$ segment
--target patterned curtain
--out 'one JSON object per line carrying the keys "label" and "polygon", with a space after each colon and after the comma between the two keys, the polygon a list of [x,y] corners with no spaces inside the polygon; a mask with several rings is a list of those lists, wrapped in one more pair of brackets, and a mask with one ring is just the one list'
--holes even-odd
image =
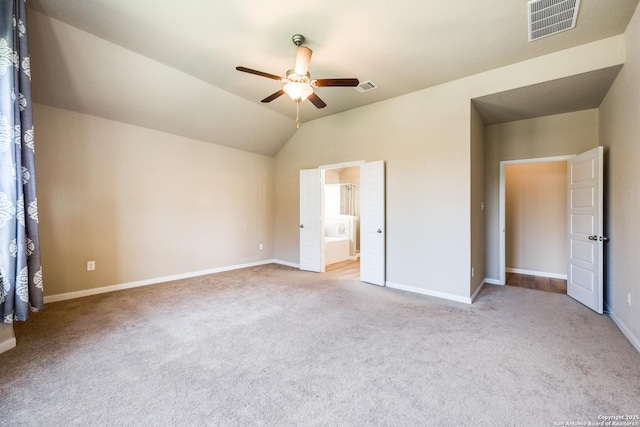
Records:
{"label": "patterned curtain", "polygon": [[38,215],[35,182],[34,140],[31,100],[31,79],[26,27],[26,9],[25,0],[0,0],[0,312],[4,323],[11,323],[15,320],[26,320],[30,310],[37,311],[43,307],[43,290],[38,228]]}

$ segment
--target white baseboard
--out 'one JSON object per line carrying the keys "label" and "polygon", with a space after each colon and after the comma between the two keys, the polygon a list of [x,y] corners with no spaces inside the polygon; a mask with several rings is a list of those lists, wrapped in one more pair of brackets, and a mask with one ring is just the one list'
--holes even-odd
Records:
{"label": "white baseboard", "polygon": [[13,337],[1,342],[0,343],[0,354],[9,350],[15,347],[16,347],[16,341],[15,337]]}
{"label": "white baseboard", "polygon": [[300,265],[298,264],[285,261],[281,260],[274,259],[273,258],[272,263],[274,263],[299,269],[300,267]]}
{"label": "white baseboard", "polygon": [[506,267],[508,268],[505,268],[506,272],[529,275],[544,277],[560,279],[567,280],[567,275],[565,274],[552,273],[537,271]]}
{"label": "white baseboard", "polygon": [[44,297],[44,303],[49,303],[78,298],[105,293],[150,285],[189,278],[228,271],[251,267],[268,264],[276,262],[275,260],[265,260],[256,262],[217,268],[188,273],[162,277],[101,287],[66,293],[47,296]]}
{"label": "white baseboard", "polygon": [[485,278],[484,281],[485,284],[498,285],[503,286],[506,284],[499,282],[501,281],[497,279]]}
{"label": "white baseboard", "polygon": [[390,288],[397,289],[414,293],[436,297],[463,303],[470,304],[472,303],[472,298],[468,297],[464,297],[456,295],[438,291],[434,291],[416,287],[404,285],[387,281],[386,286]]}
{"label": "white baseboard", "polygon": [[626,324],[616,317],[614,313],[610,309],[607,305],[607,311],[609,312],[609,316],[614,322],[629,341],[640,354],[640,340],[626,325]]}

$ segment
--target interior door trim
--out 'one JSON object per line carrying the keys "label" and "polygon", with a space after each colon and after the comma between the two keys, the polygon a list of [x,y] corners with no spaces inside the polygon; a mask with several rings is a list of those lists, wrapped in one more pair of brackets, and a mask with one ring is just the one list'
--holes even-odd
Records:
{"label": "interior door trim", "polygon": [[498,285],[506,285],[506,279],[506,198],[505,175],[506,166],[511,165],[525,164],[546,163],[565,161],[577,156],[573,154],[567,155],[547,157],[534,158],[510,160],[500,161],[499,196],[499,226],[498,230],[499,236],[499,281]]}

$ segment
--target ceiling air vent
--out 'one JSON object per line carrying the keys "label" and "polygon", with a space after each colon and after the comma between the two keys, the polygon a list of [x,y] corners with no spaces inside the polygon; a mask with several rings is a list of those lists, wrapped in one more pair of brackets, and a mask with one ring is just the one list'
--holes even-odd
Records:
{"label": "ceiling air vent", "polygon": [[370,80],[365,82],[364,82],[355,87],[356,90],[362,93],[365,92],[373,90],[378,88],[378,86],[371,81]]}
{"label": "ceiling air vent", "polygon": [[534,0],[528,2],[529,41],[533,41],[548,36],[567,30],[574,28],[576,23],[580,0]]}

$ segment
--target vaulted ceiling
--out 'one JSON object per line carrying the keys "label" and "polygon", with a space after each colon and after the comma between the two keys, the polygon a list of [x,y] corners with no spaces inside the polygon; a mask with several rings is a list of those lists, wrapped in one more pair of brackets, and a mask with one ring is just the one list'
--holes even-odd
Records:
{"label": "vaulted ceiling", "polygon": [[[283,83],[234,70],[240,65],[281,76],[295,64],[295,49],[290,36],[303,33],[313,53],[310,69],[313,78],[350,77],[373,81],[379,88],[362,94],[352,88],[316,88],[316,92],[328,105],[319,110],[307,101],[301,104],[300,115],[302,123],[517,62],[623,33],[639,0],[582,0],[576,28],[528,43],[527,24],[527,0],[447,0],[400,0],[384,2],[329,0],[298,3],[282,0],[265,2],[246,0],[227,1],[185,0],[176,3],[153,0],[30,0],[30,28],[34,82],[34,101],[268,155],[274,155],[295,131],[296,105],[284,95],[267,105],[259,101],[280,88]],[[583,80],[583,90],[601,93],[604,87],[616,76],[617,69]],[[484,100],[494,110],[503,98]],[[502,96],[513,101],[519,94]]]}

